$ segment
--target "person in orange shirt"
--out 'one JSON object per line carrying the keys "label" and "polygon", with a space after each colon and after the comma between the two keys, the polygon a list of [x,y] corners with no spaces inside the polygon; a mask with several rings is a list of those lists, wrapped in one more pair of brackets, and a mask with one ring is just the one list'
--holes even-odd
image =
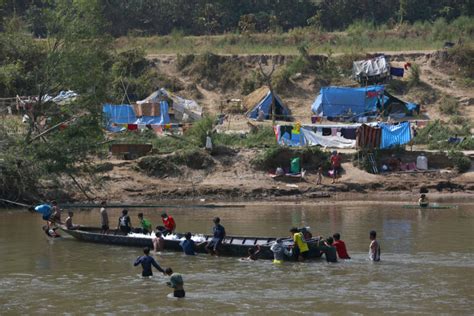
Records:
{"label": "person in orange shirt", "polygon": [[164,225],[163,229],[160,229],[165,237],[167,234],[171,234],[175,231],[176,227],[176,224],[173,217],[166,214],[168,213],[164,212],[161,214],[163,225]]}

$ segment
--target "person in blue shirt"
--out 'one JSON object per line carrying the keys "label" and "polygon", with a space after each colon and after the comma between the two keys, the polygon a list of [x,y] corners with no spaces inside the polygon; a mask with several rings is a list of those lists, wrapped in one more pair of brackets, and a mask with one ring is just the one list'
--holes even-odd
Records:
{"label": "person in blue shirt", "polygon": [[149,255],[150,249],[151,248],[145,247],[143,251],[144,251],[144,255],[137,258],[134,263],[134,266],[139,266],[137,265],[141,264],[143,269],[142,274],[143,277],[149,277],[153,275],[152,270],[152,266],[153,266],[159,271],[163,273],[165,273],[164,269],[161,268],[155,260],[154,258]]}
{"label": "person in blue shirt", "polygon": [[185,235],[185,240],[181,241],[180,244],[183,250],[186,255],[195,255],[195,251],[194,250],[195,244],[193,240],[191,238],[191,233],[189,232],[188,231]]}
{"label": "person in blue shirt", "polygon": [[50,227],[51,225],[51,218],[53,210],[51,205],[50,205],[46,203],[39,205],[30,207],[29,210],[31,212],[36,212],[42,214],[42,218],[47,222],[47,226]]}
{"label": "person in blue shirt", "polygon": [[219,255],[218,253],[218,249],[222,243],[226,235],[225,229],[220,223],[220,219],[219,217],[215,217],[213,221],[215,225],[213,228],[213,237],[206,247],[206,248],[211,255]]}

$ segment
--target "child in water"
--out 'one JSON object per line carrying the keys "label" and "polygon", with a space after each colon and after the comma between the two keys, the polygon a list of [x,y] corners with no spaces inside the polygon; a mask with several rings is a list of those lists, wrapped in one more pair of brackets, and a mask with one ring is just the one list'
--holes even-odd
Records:
{"label": "child in water", "polygon": [[170,276],[170,281],[165,283],[169,286],[174,289],[173,296],[179,298],[184,298],[185,296],[184,286],[184,282],[181,274],[177,273],[173,273],[173,271],[170,267],[165,269],[165,274],[169,276]]}
{"label": "child in water", "polygon": [[427,207],[429,204],[428,198],[427,198],[425,194],[421,194],[421,195],[418,201],[419,205],[419,206],[423,207]]}

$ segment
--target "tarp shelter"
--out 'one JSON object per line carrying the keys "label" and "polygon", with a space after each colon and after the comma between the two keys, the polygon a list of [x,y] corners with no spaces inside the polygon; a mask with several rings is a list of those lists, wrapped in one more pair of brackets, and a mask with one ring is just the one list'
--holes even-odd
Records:
{"label": "tarp shelter", "polygon": [[202,117],[202,107],[199,106],[196,101],[188,99],[183,98],[163,88],[157,90],[145,99],[140,101],[137,101],[135,107],[139,108],[143,111],[156,111],[155,106],[161,101],[168,101],[170,102],[175,114],[175,118],[179,120],[186,121],[190,119],[193,120],[200,120]]}
{"label": "tarp shelter", "polygon": [[[263,115],[266,120],[272,119],[272,93],[267,86],[263,86],[250,94],[244,98],[243,103],[245,107],[250,110],[246,114],[249,118],[253,119],[257,119],[259,116],[259,112],[263,110]],[[291,113],[289,109],[285,106],[280,98],[274,93],[275,105],[275,118],[279,120],[291,121]]]}
{"label": "tarp shelter", "polygon": [[359,82],[378,83],[382,82],[386,78],[390,76],[390,66],[388,61],[385,56],[382,55],[371,59],[355,61],[353,63],[353,77]]}
{"label": "tarp shelter", "polygon": [[155,116],[142,115],[141,118],[137,116],[132,105],[124,104],[118,105],[106,104],[103,106],[103,110],[105,121],[106,129],[112,132],[117,132],[121,131],[125,129],[124,125],[128,124],[147,125],[162,125],[170,123],[170,119],[168,113],[168,103],[165,101],[159,101],[159,115]]}
{"label": "tarp shelter", "polygon": [[339,87],[323,87],[311,107],[313,113],[319,116],[323,116],[329,119],[338,117],[342,117],[349,121],[355,121],[357,117],[370,116],[374,116],[381,112],[385,116],[393,115],[401,117],[408,115],[412,115],[420,110],[417,104],[405,102],[393,96],[386,92],[383,85],[376,85],[361,88]]}
{"label": "tarp shelter", "polygon": [[384,149],[389,148],[393,146],[402,145],[409,143],[411,139],[411,135],[410,124],[409,122],[403,122],[396,125],[391,125],[383,123],[381,125],[382,132],[380,148]]}

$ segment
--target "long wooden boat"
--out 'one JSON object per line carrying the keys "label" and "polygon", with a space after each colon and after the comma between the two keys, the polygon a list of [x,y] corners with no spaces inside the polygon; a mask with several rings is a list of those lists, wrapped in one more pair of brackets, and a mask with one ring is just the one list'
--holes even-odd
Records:
{"label": "long wooden boat", "polygon": [[[149,247],[153,249],[152,238],[146,237],[135,237],[124,235],[121,231],[115,230],[110,230],[108,234],[101,234],[101,228],[93,227],[80,227],[80,229],[71,230],[61,227],[61,230],[75,238],[82,241],[105,244],[138,247]],[[255,237],[233,236],[226,236],[219,250],[219,255],[225,256],[248,257],[248,250],[258,245],[260,246],[260,252],[258,256],[259,259],[273,259],[273,253],[270,249],[271,245],[278,238],[272,237]],[[175,251],[182,252],[182,248],[179,244],[181,239],[165,239],[164,248],[165,251]],[[313,239],[308,240],[308,245],[310,249],[308,259],[313,259],[320,258],[321,254],[317,246],[317,239]],[[205,244],[212,239],[212,235],[198,235],[205,240],[201,243],[196,242],[195,252],[199,253],[206,253]],[[285,260],[295,260],[291,257],[285,256]],[[291,240],[286,240],[285,243],[292,243]],[[179,236],[184,236],[184,234],[176,234]]]}
{"label": "long wooden boat", "polygon": [[432,204],[427,205],[429,206],[411,205],[404,205],[401,207],[408,209],[453,209],[459,207],[456,205],[446,205]]}

